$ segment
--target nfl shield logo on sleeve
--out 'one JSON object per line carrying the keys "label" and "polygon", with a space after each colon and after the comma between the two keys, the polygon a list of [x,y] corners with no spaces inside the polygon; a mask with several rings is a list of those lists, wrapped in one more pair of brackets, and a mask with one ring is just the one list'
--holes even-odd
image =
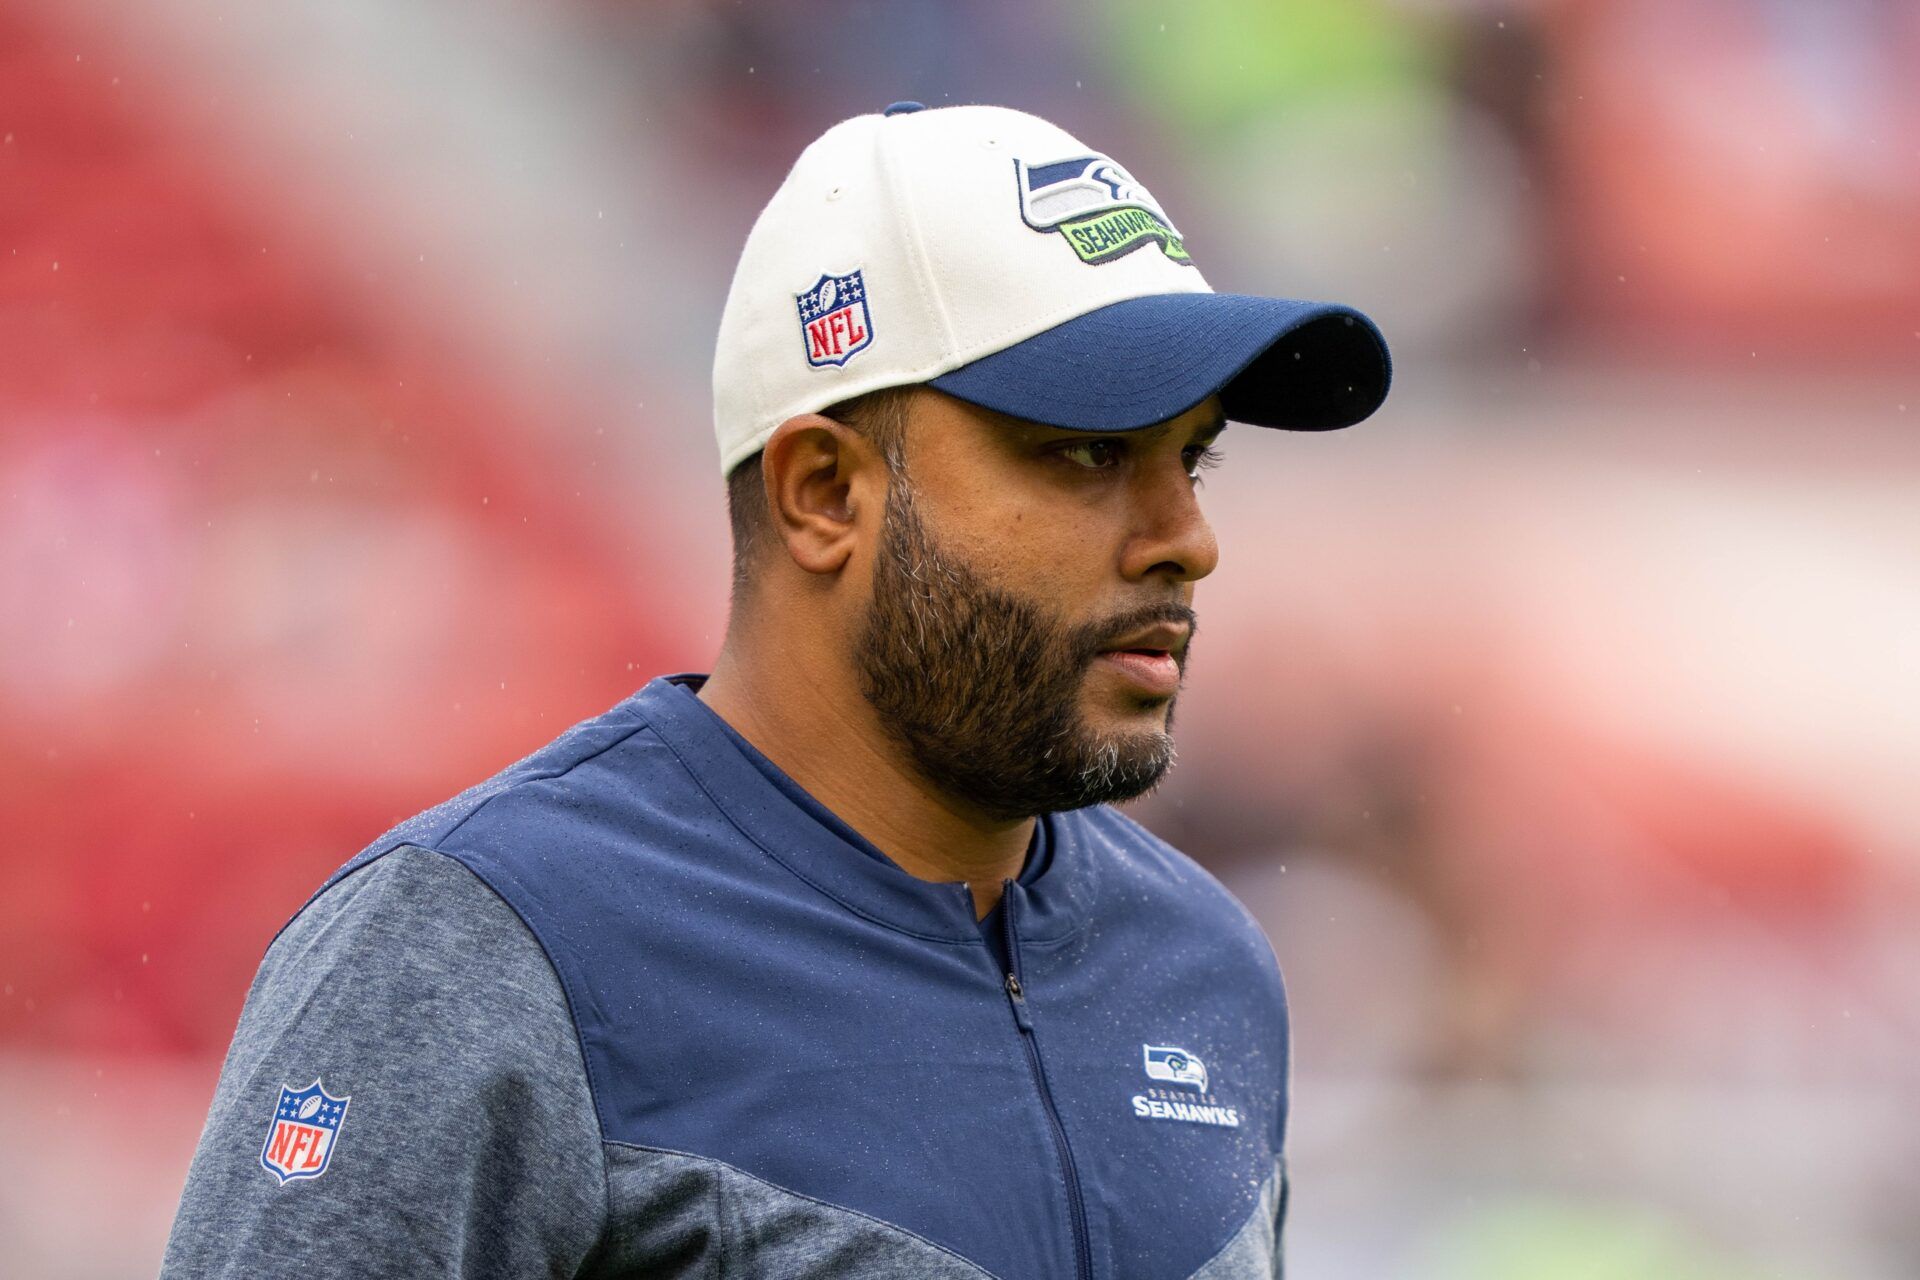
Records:
{"label": "nfl shield logo on sleeve", "polygon": [[816,367],[844,366],[852,357],[872,344],[873,335],[862,273],[858,269],[846,275],[823,274],[812,288],[795,296],[804,348],[809,365]]}
{"label": "nfl shield logo on sleeve", "polygon": [[328,1095],[318,1079],[306,1088],[297,1091],[283,1085],[260,1160],[264,1168],[276,1176],[282,1186],[294,1178],[313,1178],[322,1175],[328,1168],[351,1097]]}

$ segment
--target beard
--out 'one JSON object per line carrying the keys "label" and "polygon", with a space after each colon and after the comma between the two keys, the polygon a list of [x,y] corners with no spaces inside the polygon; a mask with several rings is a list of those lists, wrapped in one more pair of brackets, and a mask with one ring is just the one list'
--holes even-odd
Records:
{"label": "beard", "polygon": [[1151,790],[1174,761],[1171,700],[1161,729],[1100,733],[1086,723],[1079,706],[1084,679],[1097,654],[1121,636],[1158,622],[1194,622],[1193,610],[1175,601],[1152,605],[1083,625],[1064,625],[1037,602],[989,586],[969,565],[938,547],[921,519],[912,489],[898,473],[890,484],[872,579],[872,602],[853,654],[864,696],[928,782],[995,817],[1008,820],[1134,798]]}

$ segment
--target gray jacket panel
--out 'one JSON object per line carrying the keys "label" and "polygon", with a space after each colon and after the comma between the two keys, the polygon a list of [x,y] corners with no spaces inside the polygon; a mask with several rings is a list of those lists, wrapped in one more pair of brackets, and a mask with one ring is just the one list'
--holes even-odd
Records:
{"label": "gray jacket panel", "polygon": [[[162,1267],[163,1277],[457,1276],[471,1278],[574,1275],[602,1235],[608,1201],[599,1134],[577,1038],[558,981],[535,939],[505,904],[463,866],[437,853],[404,847],[337,883],[313,902],[271,946],[249,993],[189,1175]],[[283,1087],[299,1091],[314,1081],[350,1100],[321,1174],[282,1180],[262,1162]]]}

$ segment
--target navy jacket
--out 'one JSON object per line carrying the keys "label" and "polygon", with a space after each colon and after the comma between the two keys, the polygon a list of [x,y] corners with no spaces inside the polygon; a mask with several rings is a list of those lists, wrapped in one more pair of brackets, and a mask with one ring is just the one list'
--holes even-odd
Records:
{"label": "navy jacket", "polygon": [[263,1258],[312,1274],[1094,1278],[1277,1277],[1290,1057],[1285,996],[1272,949],[1245,909],[1191,860],[1106,806],[1043,816],[1025,870],[983,922],[965,885],[913,878],[805,794],[696,698],[698,676],[663,677],[477,787],[394,828],[342,868],[273,943],[248,998],[169,1244],[168,1275],[257,1274]]}

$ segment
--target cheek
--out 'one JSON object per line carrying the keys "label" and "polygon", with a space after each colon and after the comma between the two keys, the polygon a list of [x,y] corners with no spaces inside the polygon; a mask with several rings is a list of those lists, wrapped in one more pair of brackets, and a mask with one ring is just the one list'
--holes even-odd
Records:
{"label": "cheek", "polygon": [[1066,621],[1080,621],[1111,595],[1120,564],[1120,537],[1108,510],[1112,505],[1042,484],[1034,475],[1023,471],[968,477],[972,483],[955,483],[937,492],[922,491],[921,511],[935,540],[962,557],[983,580],[998,589],[1045,604],[1048,612]]}
{"label": "cheek", "polygon": [[1110,597],[1118,559],[1107,530],[1097,521],[1065,506],[1043,515],[1032,510],[1010,511],[1003,516],[992,558],[1005,569],[1001,581],[1025,596],[1045,602],[1051,612],[1067,621],[1081,621],[1103,600]]}

